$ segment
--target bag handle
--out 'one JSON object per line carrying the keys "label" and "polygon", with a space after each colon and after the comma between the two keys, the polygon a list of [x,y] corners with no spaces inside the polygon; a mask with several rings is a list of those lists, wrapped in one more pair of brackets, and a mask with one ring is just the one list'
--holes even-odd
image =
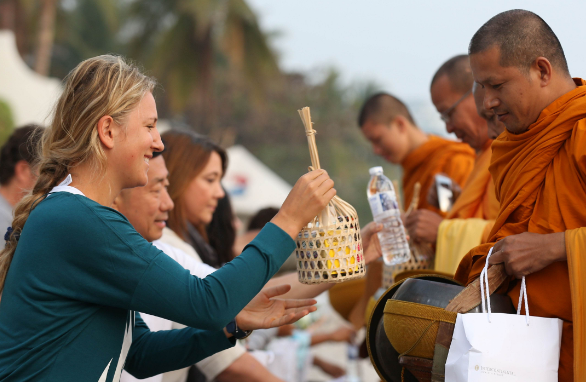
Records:
{"label": "bag handle", "polygon": [[[493,251],[494,247],[489,250],[486,260],[485,266],[482,271],[480,275],[481,300],[482,308],[482,312],[487,314],[488,322],[491,322],[490,318],[491,314],[490,297],[490,292],[488,279],[489,259]],[[529,323],[529,314],[528,301],[527,297],[525,276],[523,275],[521,284],[520,293],[517,311],[517,315],[520,315],[523,300],[525,301],[526,319],[527,326]],[[485,293],[485,286],[486,288],[486,296]]]}

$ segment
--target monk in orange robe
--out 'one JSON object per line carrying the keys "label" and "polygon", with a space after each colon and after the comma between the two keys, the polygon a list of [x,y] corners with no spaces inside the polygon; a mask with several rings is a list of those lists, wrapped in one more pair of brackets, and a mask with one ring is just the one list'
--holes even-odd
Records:
{"label": "monk in orange robe", "polygon": [[561,44],[549,26],[538,16],[528,11],[514,10],[498,14],[481,27],[471,40],[469,51],[474,80],[484,89],[484,105],[487,110],[492,110],[506,127],[506,131],[493,142],[490,170],[495,182],[496,194],[501,203],[498,216],[490,233],[489,243],[475,248],[464,257],[456,273],[456,279],[468,284],[479,276],[490,248],[494,246],[490,264],[503,263],[510,278],[498,290],[509,295],[516,307],[520,288],[519,278],[526,276],[530,315],[560,318],[563,322],[559,370],[559,381],[586,381],[586,348],[584,306],[586,295],[585,271],[586,201],[586,80],[571,78]]}
{"label": "monk in orange robe", "polygon": [[371,142],[374,152],[388,161],[395,164],[400,164],[403,169],[403,183],[404,205],[408,206],[412,201],[415,184],[419,182],[421,186],[421,196],[417,207],[431,210],[441,215],[446,215],[436,207],[429,204],[425,196],[432,185],[436,174],[443,173],[463,187],[474,165],[474,152],[468,145],[427,134],[417,127],[407,107],[398,99],[390,94],[380,93],[372,96],[367,100],[361,109],[358,122],[365,137]]}
{"label": "monk in orange robe", "polygon": [[[417,241],[436,244],[435,270],[453,274],[461,258],[472,248],[482,243],[483,232],[489,231],[498,212],[499,204],[494,191],[494,184],[488,170],[491,155],[490,146],[492,142],[488,135],[487,117],[478,110],[472,91],[474,82],[467,55],[458,55],[445,62],[434,75],[431,85],[431,99],[446,125],[447,132],[454,133],[461,140],[469,145],[477,154],[474,168],[463,190],[444,220],[438,213],[427,210],[421,210],[411,213],[406,220],[406,226],[411,236]],[[434,184],[428,195],[428,202],[434,205],[438,205],[436,188]]]}
{"label": "monk in orange robe", "polygon": [[[428,203],[426,197],[428,191],[434,182],[435,175],[441,173],[446,174],[461,186],[465,185],[474,164],[474,151],[466,144],[448,140],[432,135],[427,134],[417,127],[405,104],[391,94],[381,93],[372,96],[365,102],[359,114],[358,123],[364,135],[371,143],[375,153],[392,163],[401,165],[403,169],[403,182],[404,206],[409,206],[413,197],[415,184],[420,183],[422,197],[419,198],[418,209],[431,209],[437,214],[445,215],[436,207]],[[352,305],[348,319],[358,328],[362,327],[365,322],[365,310],[371,297],[382,284],[382,264],[370,264],[367,270],[366,285],[362,296],[358,301],[346,299],[348,305]],[[330,297],[343,288],[335,287],[330,290]]]}

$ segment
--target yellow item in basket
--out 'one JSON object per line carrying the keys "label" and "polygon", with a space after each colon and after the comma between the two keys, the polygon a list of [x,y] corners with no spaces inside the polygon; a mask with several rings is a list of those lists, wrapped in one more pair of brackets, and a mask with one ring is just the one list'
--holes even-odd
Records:
{"label": "yellow item in basket", "polygon": [[339,268],[340,266],[340,262],[337,258],[336,261],[335,259],[333,264],[331,260],[328,260],[327,263],[327,268],[330,269],[332,268],[332,264],[336,267],[334,268]]}

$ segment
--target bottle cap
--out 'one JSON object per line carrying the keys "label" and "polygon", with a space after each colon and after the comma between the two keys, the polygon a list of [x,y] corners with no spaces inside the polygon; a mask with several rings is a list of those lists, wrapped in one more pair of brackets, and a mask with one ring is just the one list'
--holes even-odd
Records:
{"label": "bottle cap", "polygon": [[371,168],[370,167],[369,174],[372,175],[383,174],[383,170],[382,166],[376,166]]}

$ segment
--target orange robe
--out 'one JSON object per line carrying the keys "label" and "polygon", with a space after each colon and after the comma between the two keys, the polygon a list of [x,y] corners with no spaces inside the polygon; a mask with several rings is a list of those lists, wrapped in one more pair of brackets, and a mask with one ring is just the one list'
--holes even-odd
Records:
{"label": "orange robe", "polygon": [[406,209],[409,206],[413,197],[414,186],[418,181],[421,185],[421,194],[419,200],[418,208],[422,208],[431,210],[443,216],[446,216],[440,210],[432,206],[427,203],[427,195],[429,188],[434,184],[434,176],[439,173],[444,173],[463,188],[474,166],[475,153],[467,144],[444,139],[433,135],[429,135],[429,140],[409,153],[401,164],[403,171],[403,181],[404,203]]}
{"label": "orange robe", "polygon": [[456,201],[451,211],[447,214],[446,219],[461,219],[478,218],[486,220],[493,220],[497,217],[500,205],[496,197],[495,189],[493,180],[489,170],[492,152],[491,148],[492,140],[488,140],[483,149],[477,156],[475,165],[460,196]]}
{"label": "orange robe", "polygon": [[[489,243],[475,248],[466,255],[460,264],[455,279],[468,284],[478,277],[484,265],[486,255],[495,242],[507,236],[528,232],[544,234],[566,231],[566,250],[569,262],[555,262],[545,268],[526,277],[530,314],[535,316],[559,318],[563,320],[563,327],[559,374],[559,381],[586,381],[586,360],[584,330],[584,300],[586,289],[584,279],[586,268],[583,251],[586,226],[586,80],[574,79],[578,87],[559,98],[542,111],[538,119],[523,134],[513,135],[506,131],[494,141],[490,171],[495,181],[496,194],[501,203],[499,213],[490,235]],[[515,280],[510,280],[500,288],[506,291],[516,306],[518,302],[520,283]]]}
{"label": "orange robe", "polygon": [[485,145],[483,149],[477,156],[475,165],[462,192],[444,221],[439,225],[436,246],[435,270],[452,274],[455,272],[462,257],[473,248],[487,241],[489,233],[498,214],[500,204],[496,197],[494,184],[489,169],[491,157],[491,139]]}

